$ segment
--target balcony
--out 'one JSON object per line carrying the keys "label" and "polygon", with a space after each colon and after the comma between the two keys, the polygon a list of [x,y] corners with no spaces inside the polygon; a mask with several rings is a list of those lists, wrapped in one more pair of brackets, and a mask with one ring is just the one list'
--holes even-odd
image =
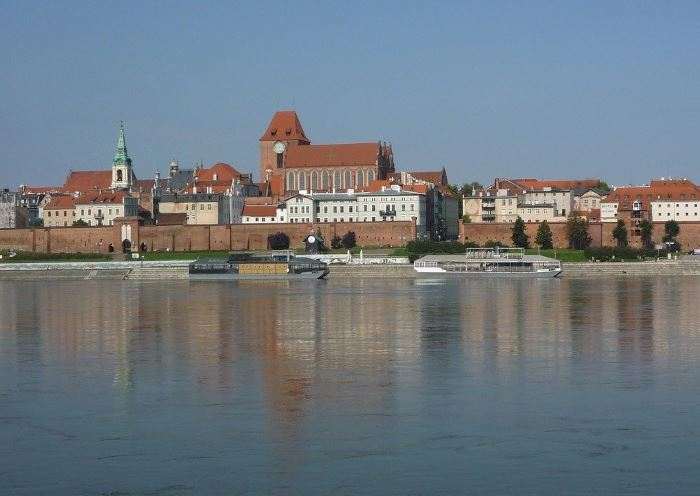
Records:
{"label": "balcony", "polygon": [[396,210],[392,210],[389,209],[385,210],[379,211],[379,215],[384,218],[388,217],[392,217],[396,216]]}

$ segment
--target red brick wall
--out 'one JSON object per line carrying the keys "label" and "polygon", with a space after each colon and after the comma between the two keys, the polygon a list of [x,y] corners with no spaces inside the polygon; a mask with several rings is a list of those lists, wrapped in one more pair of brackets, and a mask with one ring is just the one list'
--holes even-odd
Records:
{"label": "red brick wall", "polygon": [[[482,246],[488,240],[499,241],[508,245],[512,244],[511,236],[513,224],[509,223],[489,224],[469,223],[460,225],[460,239],[475,242]],[[613,222],[589,223],[589,234],[592,239],[591,246],[595,247],[604,246],[615,246],[616,242],[611,234],[617,225]],[[680,223],[680,234],[678,238],[683,250],[689,250],[700,246],[700,222]],[[556,248],[563,248],[568,247],[568,241],[565,223],[549,223],[553,236],[553,243]],[[654,243],[662,242],[664,231],[664,223],[654,223],[653,238]],[[627,223],[629,245],[633,247],[641,247],[641,238],[633,234],[631,227]],[[526,231],[533,246],[539,223],[527,223]]]}
{"label": "red brick wall", "polygon": [[[162,251],[219,250],[266,249],[268,236],[280,231],[289,235],[292,248],[302,247],[305,237],[319,229],[328,243],[336,233],[339,237],[350,231],[354,231],[360,246],[403,246],[410,240],[415,239],[416,231],[414,222],[309,224],[229,225],[195,226],[140,226],[133,220],[124,221],[132,226],[132,238],[134,248],[145,242],[148,251],[157,250]],[[0,249],[13,249],[42,252],[107,252],[109,243],[113,243],[115,251],[121,251],[121,220],[112,227],[91,227],[84,228],[70,227],[0,230]]]}

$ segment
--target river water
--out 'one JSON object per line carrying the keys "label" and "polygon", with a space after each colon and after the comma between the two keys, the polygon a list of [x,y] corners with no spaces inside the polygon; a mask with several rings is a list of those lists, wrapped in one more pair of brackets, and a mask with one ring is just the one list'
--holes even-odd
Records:
{"label": "river water", "polygon": [[365,279],[272,283],[80,281],[0,282],[0,495],[376,494],[671,495],[700,494],[700,278],[630,277],[550,280],[455,280]]}

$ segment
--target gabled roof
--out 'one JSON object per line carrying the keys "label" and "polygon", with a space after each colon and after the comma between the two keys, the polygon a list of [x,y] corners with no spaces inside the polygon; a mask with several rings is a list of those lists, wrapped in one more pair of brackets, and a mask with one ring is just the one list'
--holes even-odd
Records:
{"label": "gabled roof", "polygon": [[59,192],[64,188],[57,186],[22,186],[19,191],[23,194],[40,194],[54,192]]}
{"label": "gabled roof", "polygon": [[361,166],[377,166],[380,149],[380,144],[375,142],[368,143],[333,144],[323,145],[293,145],[288,147],[285,159],[285,168],[322,167]]}
{"label": "gabled roof", "polygon": [[447,186],[448,184],[446,172],[444,168],[439,171],[413,171],[408,173],[418,180],[430,182],[437,186]]}
{"label": "gabled roof", "polygon": [[75,200],[75,205],[92,204],[123,204],[125,197],[130,196],[122,191],[100,191],[98,192],[90,192],[81,194],[80,197]]}
{"label": "gabled roof", "polygon": [[259,141],[298,140],[309,145],[310,141],[306,136],[297,115],[296,111],[277,111],[274,115],[264,134],[261,137]]}
{"label": "gabled roof", "polygon": [[255,217],[275,217],[277,214],[277,205],[255,205],[245,204],[242,212],[242,216]]}
{"label": "gabled roof", "polygon": [[[226,163],[217,163],[208,168],[202,168],[195,171],[195,175],[198,184],[201,181],[226,181],[230,184],[233,179],[237,179],[241,177],[241,174],[232,166]],[[217,179],[213,179],[215,175]]]}
{"label": "gabled roof", "polygon": [[686,180],[652,180],[648,186],[629,186],[619,187],[609,193],[601,203],[619,203],[619,210],[626,210],[632,208],[633,201],[640,201],[643,210],[649,209],[649,202],[656,201],[670,201],[687,200],[696,201],[700,200],[700,189],[692,181]]}
{"label": "gabled roof", "polygon": [[103,170],[99,171],[71,171],[68,176],[62,190],[70,192],[80,192],[103,189],[107,189],[111,187],[112,178],[112,174],[111,170]]}
{"label": "gabled roof", "polygon": [[44,206],[44,210],[69,209],[73,209],[75,205],[74,198],[68,195],[54,195],[48,203]]}

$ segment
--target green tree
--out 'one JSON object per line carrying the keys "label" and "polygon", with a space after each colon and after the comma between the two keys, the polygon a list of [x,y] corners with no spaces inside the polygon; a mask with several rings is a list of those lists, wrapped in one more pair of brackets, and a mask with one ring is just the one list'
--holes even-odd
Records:
{"label": "green tree", "polygon": [[278,232],[268,236],[268,244],[269,248],[273,250],[277,250],[288,249],[290,245],[290,241],[289,236],[282,232]]}
{"label": "green tree", "polygon": [[353,231],[349,231],[341,238],[341,243],[344,248],[349,250],[350,249],[354,248],[356,245],[356,236],[354,232]]}
{"label": "green tree", "polygon": [[609,193],[611,190],[610,186],[604,181],[600,180],[598,183],[597,187],[595,188],[598,193],[605,194]]}
{"label": "green tree", "polygon": [[518,216],[513,226],[512,230],[512,234],[511,238],[515,247],[525,248],[529,248],[529,239],[525,231],[525,224],[521,217]]}
{"label": "green tree", "polygon": [[543,249],[553,249],[553,242],[551,229],[546,220],[544,220],[539,226],[536,234],[535,243]]}
{"label": "green tree", "polygon": [[75,221],[71,224],[75,227],[88,227],[89,225],[87,222],[82,219],[79,219]]}
{"label": "green tree", "polygon": [[644,247],[648,249],[653,248],[653,243],[652,239],[653,231],[653,224],[647,219],[643,219],[638,226],[640,230],[641,240]]}
{"label": "green tree", "polygon": [[626,247],[628,244],[628,237],[627,228],[625,227],[625,223],[623,219],[618,219],[617,224],[615,228],[612,233],[613,238],[616,240],[618,247]]}
{"label": "green tree", "polygon": [[671,242],[675,241],[680,232],[680,227],[677,221],[673,220],[670,220],[664,223],[664,241],[668,241]]}
{"label": "green tree", "polygon": [[464,214],[462,217],[462,222],[465,224],[471,223],[471,219],[469,215],[468,214]]}
{"label": "green tree", "polygon": [[342,248],[342,240],[340,236],[336,235],[334,235],[331,241],[331,248],[334,249],[338,249]]}
{"label": "green tree", "polygon": [[566,228],[570,248],[581,250],[587,248],[590,244],[592,240],[588,232],[588,220],[584,218],[573,216],[568,217]]}

